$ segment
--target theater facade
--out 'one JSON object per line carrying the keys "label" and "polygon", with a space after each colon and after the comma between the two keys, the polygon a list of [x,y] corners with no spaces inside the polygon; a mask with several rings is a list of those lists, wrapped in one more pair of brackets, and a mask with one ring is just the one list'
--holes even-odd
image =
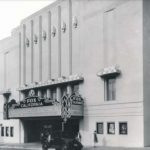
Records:
{"label": "theater facade", "polygon": [[150,55],[149,48],[149,28],[150,18],[149,13],[150,2],[147,0],[107,0],[59,0],[22,20],[19,26],[12,30],[11,36],[0,41],[0,98],[1,102],[0,109],[0,142],[5,143],[27,143],[40,141],[40,134],[44,126],[48,127],[51,126],[54,131],[67,131],[75,134],[80,131],[81,137],[81,141],[84,146],[94,146],[94,134],[96,134],[98,140],[95,144],[99,146],[145,147],[150,145],[150,130],[149,126],[150,122],[149,108],[150,104],[149,97],[150,97],[149,62]]}

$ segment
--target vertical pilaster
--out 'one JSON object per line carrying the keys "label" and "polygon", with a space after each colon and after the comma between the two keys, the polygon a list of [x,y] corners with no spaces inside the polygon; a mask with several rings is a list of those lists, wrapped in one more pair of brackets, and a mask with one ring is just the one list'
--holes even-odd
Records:
{"label": "vertical pilaster", "polygon": [[59,102],[61,99],[61,88],[59,87],[56,88],[56,92],[57,96],[56,98]]}
{"label": "vertical pilaster", "polygon": [[[72,0],[69,0],[69,14],[68,12],[69,16],[69,75],[72,75]],[[67,92],[70,96],[72,92],[72,90],[71,85],[67,85]]]}
{"label": "vertical pilaster", "polygon": [[23,82],[25,85],[26,81],[26,27],[24,23],[23,28]]}
{"label": "vertical pilaster", "polygon": [[49,10],[48,15],[48,41],[47,39],[48,43],[48,70],[49,68],[48,73],[48,78],[51,79],[51,13]]}
{"label": "vertical pilaster", "polygon": [[47,97],[48,98],[52,98],[52,94],[50,89],[47,89],[46,93]]}
{"label": "vertical pilaster", "polygon": [[19,88],[21,85],[21,34],[20,31],[18,37],[19,35]]}
{"label": "vertical pilaster", "polygon": [[72,75],[72,0],[69,0],[69,74]]}
{"label": "vertical pilaster", "polygon": [[[21,79],[22,81],[21,76],[21,34],[20,31],[18,37],[19,35],[19,44],[18,42],[19,46],[19,87],[21,87]],[[21,98],[21,93],[19,91],[19,101]]]}
{"label": "vertical pilaster", "polygon": [[31,20],[31,83],[33,83],[33,79],[34,75],[33,76],[34,70],[33,64],[34,66],[33,62],[34,64],[34,54],[33,56],[34,52],[34,50],[33,43],[34,45],[33,40],[33,20]]}
{"label": "vertical pilaster", "polygon": [[58,6],[58,77],[61,77],[61,6]]}
{"label": "vertical pilaster", "polygon": [[4,55],[4,75],[3,73],[4,77],[4,90],[6,87],[6,79],[7,81],[6,76],[6,72],[7,68],[6,63],[6,52]]}
{"label": "vertical pilaster", "polygon": [[21,101],[25,99],[25,93],[21,92],[20,95],[20,99]]}
{"label": "vertical pilaster", "polygon": [[38,90],[38,97],[41,98],[42,98],[42,94],[41,90]]}
{"label": "vertical pilaster", "polygon": [[67,94],[71,95],[72,93],[72,89],[71,85],[68,85],[67,88]]}
{"label": "vertical pilaster", "polygon": [[42,81],[42,16],[39,16],[39,81]]}
{"label": "vertical pilaster", "polygon": [[[61,6],[58,6],[58,77],[61,77]],[[57,96],[57,100],[60,101],[61,99],[61,88],[59,87],[58,86],[56,90]]]}

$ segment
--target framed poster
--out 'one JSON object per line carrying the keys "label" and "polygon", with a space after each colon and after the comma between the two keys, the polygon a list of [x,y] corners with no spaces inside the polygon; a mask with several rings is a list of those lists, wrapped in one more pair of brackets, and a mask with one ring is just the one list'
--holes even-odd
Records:
{"label": "framed poster", "polygon": [[13,137],[14,135],[14,127],[10,127],[10,136]]}
{"label": "framed poster", "polygon": [[103,134],[104,129],[103,122],[99,122],[96,124],[96,128],[97,134]]}
{"label": "framed poster", "polygon": [[119,134],[123,135],[127,135],[128,133],[128,129],[127,122],[120,122],[119,125]]}
{"label": "framed poster", "polygon": [[110,134],[115,134],[115,122],[108,122],[107,125],[107,133]]}

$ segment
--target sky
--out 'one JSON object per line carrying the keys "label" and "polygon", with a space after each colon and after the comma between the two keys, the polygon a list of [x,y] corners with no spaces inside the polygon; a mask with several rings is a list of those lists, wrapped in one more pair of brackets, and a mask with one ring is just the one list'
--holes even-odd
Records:
{"label": "sky", "polygon": [[23,19],[37,11],[46,6],[50,4],[56,0],[0,0],[0,40],[7,37],[11,35],[11,30],[19,25],[22,19]]}

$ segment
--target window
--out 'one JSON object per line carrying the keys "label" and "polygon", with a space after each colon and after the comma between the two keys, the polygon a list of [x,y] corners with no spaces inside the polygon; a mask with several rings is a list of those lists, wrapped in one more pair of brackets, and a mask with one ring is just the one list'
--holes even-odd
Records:
{"label": "window", "polygon": [[4,127],[6,128],[5,132],[7,132],[5,134],[7,138],[9,135],[9,127]]}
{"label": "window", "polygon": [[10,136],[13,137],[14,135],[14,127],[10,127]]}
{"label": "window", "polygon": [[1,136],[4,136],[4,127],[1,127]]}
{"label": "window", "polygon": [[107,133],[110,134],[115,134],[115,123],[114,122],[110,122],[108,123],[107,124]]}
{"label": "window", "polygon": [[115,100],[116,98],[116,78],[106,78],[105,81],[105,100],[108,101]]}
{"label": "window", "polygon": [[103,134],[103,129],[104,131],[103,127],[103,124],[104,123],[100,122],[96,124],[97,134]]}
{"label": "window", "polygon": [[127,122],[120,122],[119,125],[119,134],[123,135],[127,135],[128,131]]}

